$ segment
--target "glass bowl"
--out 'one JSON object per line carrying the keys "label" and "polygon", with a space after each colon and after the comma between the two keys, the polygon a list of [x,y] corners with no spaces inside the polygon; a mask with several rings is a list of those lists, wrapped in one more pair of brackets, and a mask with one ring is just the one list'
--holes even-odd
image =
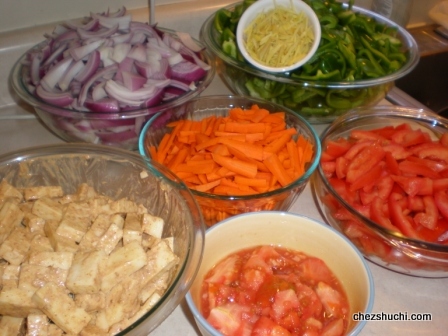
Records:
{"label": "glass bowl", "polygon": [[[223,51],[221,44],[222,39],[232,40],[237,21],[246,7],[252,1],[244,1],[221,8],[210,16],[201,27],[200,39],[215,57],[217,70],[224,81],[232,91],[236,94],[263,98],[279,104],[291,109],[303,116],[311,123],[325,123],[333,121],[336,117],[355,107],[372,106],[378,103],[394,85],[394,81],[410,72],[417,65],[419,58],[418,47],[414,39],[406,30],[387,19],[373,12],[354,6],[349,14],[357,13],[371,23],[374,19],[383,27],[397,32],[393,42],[402,44],[401,49],[407,59],[398,70],[373,78],[363,78],[345,76],[346,79],[332,79],[329,75],[349,66],[335,63],[334,57],[329,55],[327,59],[317,57],[326,53],[335,54],[339,60],[341,51],[332,49],[328,51],[322,42],[313,58],[302,67],[308,66],[313,69],[316,65],[316,60],[320,60],[322,69],[319,78],[301,79],[295,76],[295,71],[287,73],[271,73],[259,70],[244,60],[239,51],[234,49],[231,42],[225,47],[236,54],[232,57]],[[336,10],[346,5],[335,1],[319,1],[306,1],[316,12],[321,21],[322,39],[328,40],[329,36],[336,34],[329,22],[324,22],[319,12],[326,6],[333,6]],[[333,14],[329,14],[324,20],[331,18],[341,30],[350,31],[350,26]],[[233,28],[219,32],[226,20],[230,21]],[[368,64],[363,57],[358,56],[364,67]],[[354,40],[353,45],[357,48],[361,48],[358,41]],[[350,40],[354,38],[346,36]]]}
{"label": "glass bowl", "polygon": [[243,214],[227,219],[207,230],[203,257],[199,270],[191,288],[186,297],[188,305],[203,336],[217,336],[221,334],[205,319],[201,312],[201,288],[203,280],[209,270],[228,255],[249,248],[264,245],[279,246],[301,252],[320,259],[325,263],[339,280],[347,296],[350,311],[347,315],[348,320],[345,335],[356,335],[361,333],[366,321],[356,321],[351,317],[356,313],[368,314],[372,311],[374,299],[374,281],[367,263],[354,245],[345,237],[336,230],[325,224],[300,215],[278,211],[261,211],[263,212]]}
{"label": "glass bowl", "polygon": [[204,226],[200,210],[188,188],[169,171],[161,166],[129,151],[107,146],[87,144],[65,144],[40,147],[32,147],[0,156],[0,179],[4,179],[12,185],[18,188],[44,186],[61,186],[66,195],[75,193],[80,183],[86,183],[99,193],[115,200],[127,198],[146,207],[148,212],[164,219],[165,223],[162,237],[174,237],[174,251],[180,258],[179,265],[175,271],[167,288],[157,303],[144,315],[121,332],[120,335],[146,335],[159,325],[178,305],[188,290],[199,266],[202,255],[204,240]]}
{"label": "glass bowl", "polygon": [[[138,136],[144,123],[153,115],[158,112],[169,114],[175,113],[177,108],[192,98],[197,96],[207,88],[215,76],[215,67],[210,54],[204,49],[199,52],[199,58],[211,67],[202,79],[195,82],[194,88],[174,98],[163,100],[156,105],[149,107],[127,107],[115,112],[94,112],[72,108],[67,108],[49,104],[36,96],[27,83],[28,74],[27,55],[31,52],[38,51],[45,47],[46,42],[41,42],[22,55],[13,67],[10,76],[11,86],[21,99],[33,107],[37,115],[50,130],[62,139],[68,142],[79,142],[92,143],[112,146],[130,150],[137,150]],[[158,27],[156,28],[172,37],[177,38],[176,32],[168,29]],[[203,45],[198,41],[194,40],[199,46]]]}
{"label": "glass bowl", "polygon": [[[420,233],[419,238],[412,238],[397,231],[380,225],[370,219],[373,210],[373,201],[367,198],[361,199],[361,191],[370,191],[363,189],[359,189],[353,194],[354,198],[342,197],[338,184],[331,184],[324,170],[321,161],[312,181],[312,187],[316,203],[323,217],[327,223],[344,234],[360,249],[367,259],[385,268],[404,274],[425,277],[448,277],[448,245],[441,243],[420,240],[425,231],[421,225],[414,224],[413,217],[408,217],[413,228]],[[321,135],[321,140],[323,151],[322,158],[329,142],[341,138],[346,138],[354,130],[362,131],[405,124],[414,129],[419,129],[429,134],[435,140],[448,132],[448,120],[431,112],[412,108],[392,106],[377,106],[372,108],[355,109],[340,117],[331,124]],[[387,203],[387,207],[382,208],[386,217],[395,223],[392,210],[390,195],[395,191],[402,191],[394,188],[390,193],[384,194],[383,199]],[[380,191],[380,180],[374,179],[378,182],[374,190]],[[403,213],[409,216],[419,210]],[[406,193],[407,201],[411,201],[410,193]],[[392,140],[389,144],[392,152],[394,145]],[[418,173],[407,176],[423,177]],[[387,176],[382,174],[381,181],[385,181]],[[438,220],[444,220],[440,211]],[[396,159],[399,164],[406,158]],[[399,205],[404,209],[404,205]]]}
{"label": "glass bowl", "polygon": [[[211,116],[227,116],[230,109],[234,107],[249,108],[254,104],[271,112],[282,111],[286,112],[286,124],[288,128],[295,128],[297,132],[296,136],[301,135],[311,143],[314,149],[312,158],[305,168],[305,174],[288,185],[272,191],[251,195],[227,196],[198,191],[190,189],[200,206],[206,225],[210,226],[230,216],[247,212],[265,210],[288,210],[304,189],[318,164],[321,150],[319,139],[315,130],[306,120],[291,110],[270,102],[249,97],[237,96],[201,96],[193,99],[184,105],[184,115],[176,117],[194,120],[199,120]],[[168,128],[164,126],[167,122],[162,114],[153,117],[144,127],[140,136],[139,146],[140,154],[151,158],[149,147],[153,145],[157,147]]]}

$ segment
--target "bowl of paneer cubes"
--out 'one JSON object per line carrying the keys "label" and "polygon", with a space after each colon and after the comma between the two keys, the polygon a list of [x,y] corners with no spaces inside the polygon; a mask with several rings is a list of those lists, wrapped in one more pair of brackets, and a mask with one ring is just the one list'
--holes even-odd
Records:
{"label": "bowl of paneer cubes", "polygon": [[0,330],[10,330],[12,334],[20,334],[24,329],[27,333],[85,335],[146,335],[158,326],[175,308],[186,294],[197,271],[204,245],[204,225],[200,210],[188,188],[165,168],[130,151],[92,144],[64,144],[44,147],[34,147],[2,155],[0,163]]}

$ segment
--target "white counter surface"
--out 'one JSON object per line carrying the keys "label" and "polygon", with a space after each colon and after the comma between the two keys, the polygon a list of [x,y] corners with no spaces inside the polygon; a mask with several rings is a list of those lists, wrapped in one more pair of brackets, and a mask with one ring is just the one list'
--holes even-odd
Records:
{"label": "white counter surface", "polygon": [[[395,273],[368,262],[374,278],[375,288],[375,298],[373,313],[431,313],[433,321],[425,322],[395,321],[368,322],[362,332],[363,335],[446,335],[448,328],[448,278],[438,279],[418,278]],[[0,34],[0,154],[36,145],[63,143],[60,139],[48,131],[35,117],[32,110],[15,99],[7,82],[9,72],[15,60],[26,50],[37,42],[43,39],[43,33],[51,31],[52,25],[41,27],[33,27],[29,29]],[[198,38],[200,28],[205,19],[218,8],[233,1],[215,0],[197,0],[193,6],[189,3],[157,7],[156,18],[160,26],[188,32]],[[159,336],[176,336],[199,335],[199,332],[184,300],[174,311],[152,334]],[[322,221],[311,194],[309,185],[289,211],[300,214]],[[230,92],[218,76],[202,95],[219,94],[229,94]],[[134,20],[147,21],[148,11],[144,9],[134,14]],[[328,125],[314,125],[319,133]]]}

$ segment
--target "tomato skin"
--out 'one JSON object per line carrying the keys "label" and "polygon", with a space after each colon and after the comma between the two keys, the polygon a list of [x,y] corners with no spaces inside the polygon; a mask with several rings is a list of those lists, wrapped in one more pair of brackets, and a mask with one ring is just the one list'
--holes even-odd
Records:
{"label": "tomato skin", "polygon": [[441,191],[436,191],[434,194],[434,200],[437,207],[443,217],[445,217],[445,219],[448,219],[448,196],[445,191],[439,190]]}
{"label": "tomato skin", "polygon": [[399,229],[394,225],[392,223],[390,219],[386,213],[384,208],[387,207],[387,203],[383,201],[380,197],[375,197],[371,203],[370,205],[370,209],[371,219],[385,228],[386,228],[395,232],[399,232]]}
{"label": "tomato skin", "polygon": [[402,233],[410,238],[419,239],[419,236],[417,232],[414,228],[410,220],[404,214],[403,209],[399,201],[402,197],[400,194],[392,193],[389,198],[389,211],[391,218],[391,222],[398,228],[399,228]]}
{"label": "tomato skin", "polygon": [[422,196],[427,195],[433,195],[433,181],[428,178],[412,177],[408,177],[392,175],[392,179],[405,191],[407,195],[411,196],[422,195]]}
{"label": "tomato skin", "polygon": [[408,160],[403,160],[398,164],[398,168],[405,174],[411,174],[416,176],[427,177],[432,179],[436,179],[440,178],[440,175],[436,172],[427,166],[419,162],[415,162]]}
{"label": "tomato skin", "polygon": [[383,158],[385,154],[384,150],[377,146],[369,146],[362,148],[359,152],[352,160],[348,165],[346,178],[347,182],[352,183],[361,176],[369,171],[373,167],[379,163]]}
{"label": "tomato skin", "polygon": [[363,188],[369,185],[373,185],[377,182],[381,175],[383,170],[383,166],[381,164],[377,164],[372,168],[362,175],[357,178],[354,182],[350,184],[349,189],[351,191],[355,191],[359,189]]}
{"label": "tomato skin", "polygon": [[345,139],[341,138],[340,140],[336,141],[328,141],[326,144],[326,148],[324,152],[328,155],[337,158],[345,154],[351,147],[351,145],[349,141]]}
{"label": "tomato skin", "polygon": [[419,225],[421,225],[429,229],[434,230],[436,226],[438,221],[439,213],[433,197],[431,196],[424,196],[422,198],[425,210],[425,212],[421,212],[417,213],[414,217],[414,222]]}

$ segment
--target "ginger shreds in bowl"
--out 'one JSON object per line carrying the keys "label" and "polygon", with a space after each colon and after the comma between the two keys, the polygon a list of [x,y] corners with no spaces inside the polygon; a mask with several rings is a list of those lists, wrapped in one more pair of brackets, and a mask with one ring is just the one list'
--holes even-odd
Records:
{"label": "ginger shreds in bowl", "polygon": [[292,65],[305,57],[311,48],[314,40],[314,34],[311,26],[309,25],[308,18],[303,12],[298,12],[283,6],[276,6],[274,9],[260,14],[250,23],[244,32],[247,51],[253,58],[266,65],[275,67]]}

